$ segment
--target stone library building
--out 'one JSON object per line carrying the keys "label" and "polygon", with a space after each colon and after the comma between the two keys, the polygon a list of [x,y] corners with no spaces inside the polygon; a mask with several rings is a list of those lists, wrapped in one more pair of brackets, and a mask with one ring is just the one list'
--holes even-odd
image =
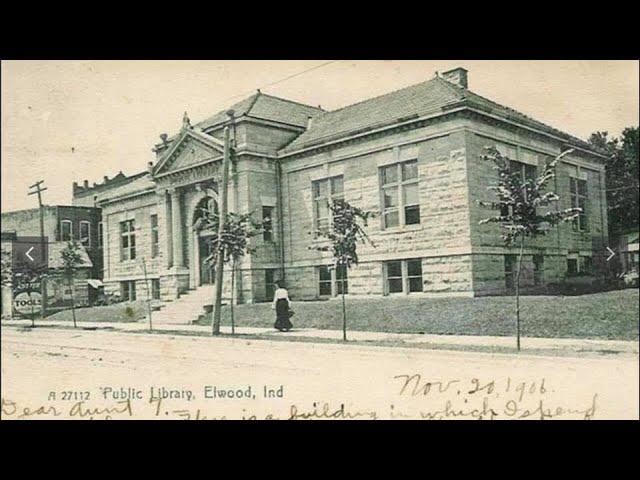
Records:
{"label": "stone library building", "polygon": [[[600,275],[605,265],[607,238],[604,155],[581,140],[470,91],[466,69],[457,68],[412,86],[331,111],[258,92],[229,108],[236,112],[231,133],[234,145],[228,185],[229,212],[252,213],[265,227],[251,242],[256,251],[244,257],[237,270],[233,296],[239,304],[272,300],[275,281],[283,280],[293,300],[332,298],[344,291],[351,296],[471,296],[508,294],[513,286],[518,249],[504,247],[499,226],[479,221],[496,213],[479,204],[496,200],[488,187],[497,182],[497,173],[490,162],[480,159],[485,147],[494,146],[527,175],[536,174],[548,160],[566,150],[574,149],[557,165],[552,187],[560,197],[558,208],[580,207],[584,210],[575,221],[563,224],[526,245],[521,283],[526,289],[570,281],[571,277]],[[205,260],[209,253],[209,232],[193,228],[203,207],[217,205],[223,154],[223,130],[231,121],[225,110],[193,125],[185,115],[180,133],[162,136],[153,149],[157,157],[145,171],[131,176],[120,174],[99,184],[73,184],[73,205],[100,208],[103,281],[106,291],[130,300],[151,297],[166,302],[210,288],[214,277]],[[366,229],[375,246],[359,245],[359,264],[346,271],[333,269],[331,253],[315,249],[327,241],[313,233],[331,224],[329,201],[340,198],[362,209],[378,212]],[[225,296],[231,294],[230,275],[225,273]]]}

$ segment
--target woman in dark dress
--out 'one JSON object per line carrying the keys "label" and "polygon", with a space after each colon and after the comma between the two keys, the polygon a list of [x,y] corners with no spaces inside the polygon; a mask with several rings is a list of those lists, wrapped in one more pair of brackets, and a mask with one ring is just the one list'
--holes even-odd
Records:
{"label": "woman in dark dress", "polygon": [[288,296],[287,290],[278,282],[274,283],[276,288],[273,301],[272,307],[276,312],[276,321],[273,327],[281,331],[288,331],[292,328],[292,324],[289,319],[290,317],[290,310],[291,302]]}

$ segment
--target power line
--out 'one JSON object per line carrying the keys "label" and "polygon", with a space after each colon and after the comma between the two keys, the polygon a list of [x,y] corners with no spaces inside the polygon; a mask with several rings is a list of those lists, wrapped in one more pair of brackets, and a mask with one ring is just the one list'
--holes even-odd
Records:
{"label": "power line", "polygon": [[[300,76],[304,74],[324,67],[330,64],[336,63],[342,60],[332,60],[310,68],[294,74],[288,76],[281,79],[262,86],[257,90],[264,88],[269,87],[279,84],[296,77]],[[221,100],[221,102],[225,102],[232,99],[244,96],[255,91],[256,90],[250,90]]]}

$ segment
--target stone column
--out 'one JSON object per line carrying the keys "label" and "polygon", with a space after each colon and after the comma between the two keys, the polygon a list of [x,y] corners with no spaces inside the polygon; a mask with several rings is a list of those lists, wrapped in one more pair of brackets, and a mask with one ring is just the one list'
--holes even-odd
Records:
{"label": "stone column", "polygon": [[173,267],[176,269],[180,269],[184,267],[183,240],[182,236],[183,234],[180,195],[180,191],[177,189],[172,189],[170,193],[171,197],[172,223],[173,262]]}
{"label": "stone column", "polygon": [[164,252],[165,256],[166,266],[167,270],[171,268],[173,264],[173,242],[172,215],[169,194],[168,190],[162,193],[162,199],[164,203],[165,219],[165,227],[166,239]]}

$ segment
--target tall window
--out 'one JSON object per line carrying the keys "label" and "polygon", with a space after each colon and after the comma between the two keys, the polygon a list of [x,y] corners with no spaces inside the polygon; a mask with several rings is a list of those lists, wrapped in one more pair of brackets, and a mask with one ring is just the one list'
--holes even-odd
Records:
{"label": "tall window", "polygon": [[266,242],[273,242],[273,215],[274,207],[270,206],[263,206],[262,209],[263,234],[263,240]]}
{"label": "tall window", "polygon": [[404,162],[398,163],[380,168],[380,178],[382,198],[383,221],[384,229],[403,225],[420,224],[419,185],[417,165],[417,159]]}
{"label": "tall window", "polygon": [[98,225],[98,248],[103,248],[103,243],[104,239],[103,235],[104,235],[103,231],[104,225],[103,227],[103,222],[99,222]]}
{"label": "tall window", "polygon": [[86,221],[81,221],[79,225],[80,231],[80,241],[82,245],[86,247],[90,247],[91,239],[91,233],[90,222]]}
{"label": "tall window", "polygon": [[544,255],[533,255],[534,279],[534,285],[541,285],[544,280]]}
{"label": "tall window", "polygon": [[573,223],[573,229],[577,231],[588,231],[587,202],[587,181],[580,178],[570,177],[570,188],[571,208],[579,208],[583,210],[580,213]]}
{"label": "tall window", "polygon": [[269,301],[272,300],[276,292],[276,288],[275,284],[276,278],[276,268],[267,268],[264,272],[265,296]]}
{"label": "tall window", "polygon": [[120,223],[120,229],[121,239],[120,243],[121,249],[121,261],[132,260],[136,258],[135,226],[135,220],[128,220]]}
{"label": "tall window", "polygon": [[330,213],[329,204],[334,200],[344,198],[344,193],[343,176],[341,175],[325,179],[313,181],[312,186],[313,197],[315,226],[316,230],[325,230],[329,228],[330,222]]}
{"label": "tall window", "polygon": [[121,281],[121,297],[123,301],[136,301],[136,281]]}
{"label": "tall window", "polygon": [[[533,165],[528,164],[513,160],[509,160],[509,168],[510,172],[518,175],[521,183],[523,183],[528,180],[531,181],[535,180],[537,176],[537,167]],[[505,216],[509,215],[508,207],[501,207],[501,215]]]}
{"label": "tall window", "polygon": [[526,180],[535,180],[537,173],[537,167],[533,165],[528,164],[517,161],[510,161],[509,165],[511,173],[517,173],[520,177],[520,181],[523,182]]}
{"label": "tall window", "polygon": [[73,225],[71,221],[72,220],[62,220],[61,223],[61,241],[71,241],[73,238]]}
{"label": "tall window", "polygon": [[159,250],[159,239],[158,222],[158,218],[157,214],[150,215],[151,235],[151,257],[154,258],[158,256]]}
{"label": "tall window", "polygon": [[392,261],[384,263],[386,282],[386,292],[390,294],[397,293],[406,293],[423,292],[422,259],[411,259],[409,260]]}

